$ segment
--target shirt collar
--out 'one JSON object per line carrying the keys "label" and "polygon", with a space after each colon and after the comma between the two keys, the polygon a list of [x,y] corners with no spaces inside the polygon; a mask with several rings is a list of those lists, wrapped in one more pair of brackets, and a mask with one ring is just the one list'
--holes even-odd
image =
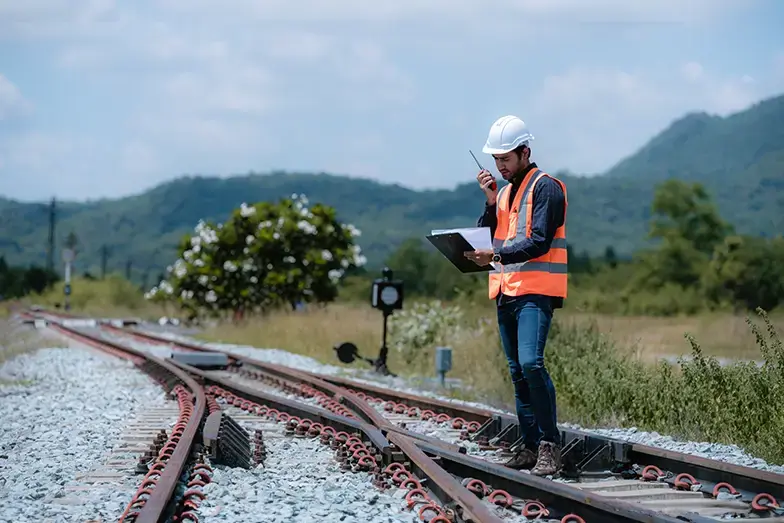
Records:
{"label": "shirt collar", "polygon": [[530,172],[538,168],[535,162],[531,162],[525,171],[521,172],[514,176],[510,183],[514,186],[518,187]]}

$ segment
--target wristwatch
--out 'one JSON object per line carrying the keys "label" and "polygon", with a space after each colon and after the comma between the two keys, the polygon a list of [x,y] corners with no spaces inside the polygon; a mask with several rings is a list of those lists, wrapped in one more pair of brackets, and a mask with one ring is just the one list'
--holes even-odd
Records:
{"label": "wristwatch", "polygon": [[491,259],[493,263],[500,263],[501,259],[501,257],[499,253],[497,252],[495,252],[492,257]]}

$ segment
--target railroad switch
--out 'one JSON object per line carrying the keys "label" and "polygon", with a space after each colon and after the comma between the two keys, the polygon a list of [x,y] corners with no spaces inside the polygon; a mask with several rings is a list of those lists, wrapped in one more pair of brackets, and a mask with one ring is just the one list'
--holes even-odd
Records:
{"label": "railroad switch", "polygon": [[220,410],[210,414],[204,424],[202,431],[205,452],[214,463],[223,464],[230,466],[248,469],[252,467],[253,454],[251,450],[251,444],[250,435],[231,416]]}

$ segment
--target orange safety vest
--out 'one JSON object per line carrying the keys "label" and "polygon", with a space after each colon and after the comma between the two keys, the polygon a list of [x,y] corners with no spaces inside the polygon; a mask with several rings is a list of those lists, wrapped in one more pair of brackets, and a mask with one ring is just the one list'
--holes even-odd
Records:
{"label": "orange safety vest", "polygon": [[542,177],[547,176],[559,183],[564,193],[564,224],[557,229],[549,250],[541,256],[526,262],[505,265],[497,264],[498,268],[489,273],[489,296],[492,300],[501,292],[509,296],[520,296],[530,294],[536,294],[566,298],[567,292],[566,205],[566,188],[563,182],[538,169],[532,169],[525,177],[511,205],[509,201],[510,185],[503,186],[497,197],[497,225],[493,240],[494,249],[518,244],[531,236],[534,186]]}

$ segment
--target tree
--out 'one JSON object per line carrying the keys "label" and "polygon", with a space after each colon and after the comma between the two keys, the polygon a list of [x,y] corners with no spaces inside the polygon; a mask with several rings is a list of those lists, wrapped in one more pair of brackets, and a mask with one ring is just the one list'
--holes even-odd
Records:
{"label": "tree", "polygon": [[174,299],[184,308],[192,312],[203,311],[217,313],[224,311],[263,311],[285,304],[295,307],[299,302],[329,302],[337,296],[337,285],[347,270],[364,265],[366,261],[354,239],[360,232],[352,225],[338,223],[334,208],[319,204],[307,208],[307,197],[295,194],[277,203],[263,202],[250,206],[244,203],[234,211],[226,223],[217,225],[200,220],[193,235],[184,237],[179,247],[179,258],[167,270],[168,277],[146,294],[149,299]]}
{"label": "tree", "polygon": [[784,301],[784,239],[780,238],[766,239],[743,236],[729,236],[716,249],[713,258],[703,276],[703,285],[707,296],[715,302],[727,301],[736,303],[750,310],[760,307],[769,311]]}
{"label": "tree", "polygon": [[617,267],[618,259],[615,250],[612,246],[608,245],[605,249],[604,257],[604,261],[613,269]]}
{"label": "tree", "polygon": [[732,232],[732,227],[723,221],[705,189],[700,183],[691,184],[673,179],[662,183],[656,189],[652,205],[653,218],[649,235],[654,238],[660,238],[666,241],[674,239],[685,239],[698,251],[710,255],[716,245]]}
{"label": "tree", "polygon": [[656,189],[652,205],[653,216],[649,236],[663,240],[656,250],[639,253],[637,257],[640,269],[630,283],[632,288],[641,287],[658,289],[669,283],[673,283],[682,287],[698,286],[703,268],[709,261],[714,249],[731,230],[730,226],[722,220],[703,186],[697,183],[690,184],[682,181],[672,179],[662,183]]}

